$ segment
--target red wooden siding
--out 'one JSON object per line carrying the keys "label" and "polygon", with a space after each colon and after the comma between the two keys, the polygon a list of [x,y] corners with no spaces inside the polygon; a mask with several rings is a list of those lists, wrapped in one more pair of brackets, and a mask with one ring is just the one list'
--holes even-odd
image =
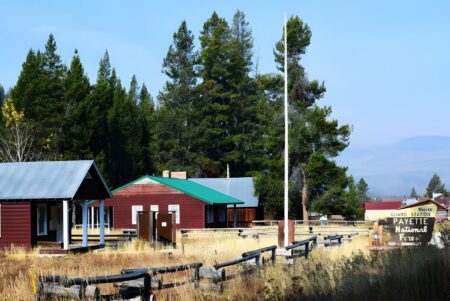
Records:
{"label": "red wooden siding", "polygon": [[[105,206],[109,206],[113,207],[113,227],[117,229],[126,228],[137,228],[132,223],[132,206],[137,205],[143,205],[143,211],[150,211],[150,205],[158,205],[160,212],[168,212],[168,205],[180,205],[180,224],[176,224],[176,229],[185,228],[205,228],[204,212],[206,203],[162,184],[133,184],[112,194],[114,198],[105,200]],[[98,202],[93,205],[98,207]]]}
{"label": "red wooden siding", "polygon": [[[258,219],[257,216],[257,208],[237,208],[237,226],[240,227],[247,227],[252,225],[252,221]],[[234,223],[234,208],[228,208],[228,227],[232,227]]]}
{"label": "red wooden siding", "polygon": [[31,215],[31,203],[27,200],[22,202],[0,202],[1,207],[0,212],[1,233],[0,234],[0,249],[9,248],[12,244],[23,247],[30,250],[32,246]]}

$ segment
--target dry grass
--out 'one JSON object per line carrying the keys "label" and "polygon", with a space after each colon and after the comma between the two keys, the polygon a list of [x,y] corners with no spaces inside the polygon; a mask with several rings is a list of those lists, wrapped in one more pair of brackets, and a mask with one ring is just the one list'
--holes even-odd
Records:
{"label": "dry grass", "polygon": [[[75,277],[118,274],[123,268],[136,268],[165,266],[200,261],[207,265],[210,265],[240,257],[243,252],[271,245],[276,244],[276,236],[266,236],[242,238],[232,235],[212,232],[207,234],[190,235],[182,241],[180,235],[177,242],[178,248],[174,250],[169,248],[157,250],[140,241],[135,241],[125,244],[118,250],[110,248],[100,252],[81,255],[71,255],[60,257],[39,256],[37,251],[29,253],[19,249],[14,249],[7,253],[0,254],[0,300],[33,300],[30,274],[28,270],[32,266],[37,275],[65,275],[69,277]],[[267,267],[261,275],[256,277],[240,277],[225,283],[225,293],[202,292],[194,289],[189,285],[182,286],[158,292],[158,300],[250,300],[271,299],[275,296],[280,300],[299,287],[299,275],[316,271],[315,278],[305,277],[301,278],[302,291],[306,293],[309,289],[329,286],[332,280],[329,267],[333,267],[335,262],[339,262],[351,255],[358,250],[366,252],[367,236],[361,236],[340,246],[329,248],[318,247],[312,254],[312,260],[306,260],[300,259],[293,270],[281,264]],[[191,277],[189,272],[181,272],[174,275],[164,275],[164,282],[168,283],[176,279]],[[103,285],[100,290],[104,293],[112,291],[112,287]],[[227,273],[233,273],[233,269],[227,269]],[[317,269],[318,263],[324,269]]]}

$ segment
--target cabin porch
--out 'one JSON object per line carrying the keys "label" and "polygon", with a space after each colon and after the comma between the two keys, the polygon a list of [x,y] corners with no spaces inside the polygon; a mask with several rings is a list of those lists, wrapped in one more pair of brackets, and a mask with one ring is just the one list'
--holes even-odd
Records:
{"label": "cabin porch", "polygon": [[82,239],[81,244],[72,244],[71,239],[71,226],[70,220],[72,204],[75,200],[64,200],[62,201],[47,201],[33,202],[32,211],[32,224],[36,225],[33,232],[33,247],[40,247],[39,254],[55,254],[80,253],[87,252],[91,250],[104,247],[105,239],[105,221],[104,200],[99,200],[99,219],[98,223],[99,237],[98,243],[92,244],[88,244],[88,200],[76,202],[81,203],[82,211]]}

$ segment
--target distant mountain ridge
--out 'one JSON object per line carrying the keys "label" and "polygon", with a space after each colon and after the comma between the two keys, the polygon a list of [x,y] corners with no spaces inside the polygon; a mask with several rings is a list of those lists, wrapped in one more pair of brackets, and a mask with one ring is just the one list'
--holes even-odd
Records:
{"label": "distant mountain ridge", "polygon": [[370,190],[369,193],[380,196],[408,196],[413,186],[420,195],[424,190],[433,173],[437,173],[449,189],[450,187],[450,136],[419,136],[402,140],[395,143],[379,147],[367,148],[360,148],[349,146],[337,160],[340,165],[349,166],[349,174],[351,174],[358,180],[361,176],[368,182]]}

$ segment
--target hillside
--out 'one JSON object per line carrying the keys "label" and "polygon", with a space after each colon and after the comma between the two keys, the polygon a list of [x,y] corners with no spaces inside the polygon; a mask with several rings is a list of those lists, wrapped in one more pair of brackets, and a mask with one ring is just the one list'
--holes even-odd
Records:
{"label": "hillside", "polygon": [[444,183],[450,184],[450,137],[444,136],[422,136],[407,139],[388,145],[369,149],[355,148],[350,146],[340,157],[337,161],[341,164],[349,167],[349,173],[353,174],[356,178],[363,177],[369,184],[371,194],[383,196],[403,196],[409,194],[413,185],[418,193],[422,193],[430,178],[434,172],[438,173]]}

